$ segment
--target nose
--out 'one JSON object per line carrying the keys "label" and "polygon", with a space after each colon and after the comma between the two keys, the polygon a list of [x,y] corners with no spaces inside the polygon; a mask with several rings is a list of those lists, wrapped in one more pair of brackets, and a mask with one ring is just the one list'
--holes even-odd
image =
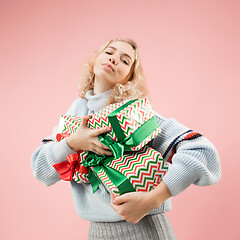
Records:
{"label": "nose", "polygon": [[109,61],[113,63],[115,65],[116,64],[116,60],[112,57],[109,57]]}

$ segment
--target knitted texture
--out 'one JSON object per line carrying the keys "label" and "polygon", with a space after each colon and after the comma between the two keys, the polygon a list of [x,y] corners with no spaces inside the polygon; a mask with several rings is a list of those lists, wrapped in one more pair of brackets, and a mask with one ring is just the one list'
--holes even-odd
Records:
{"label": "knitted texture", "polygon": [[158,214],[147,215],[136,224],[133,224],[125,221],[117,222],[91,222],[89,231],[88,236],[88,240],[123,240],[121,239],[128,240],[175,240],[177,239],[175,235],[167,217],[163,212]]}
{"label": "knitted texture", "polygon": [[[219,181],[221,174],[220,162],[218,154],[213,144],[199,133],[195,132],[178,122],[173,118],[167,119],[155,113],[162,132],[151,141],[148,145],[161,153],[165,160],[171,162],[169,169],[163,180],[169,189],[172,195],[175,196],[192,184],[202,186],[214,184]],[[123,219],[111,208],[111,197],[100,183],[98,190],[93,194],[91,185],[86,183],[78,184],[72,179],[71,186],[73,199],[76,212],[82,218],[92,221],[109,222],[120,221]],[[65,139],[59,142],[56,141],[57,125],[53,130],[52,135],[48,136],[33,153],[31,163],[34,177],[46,185],[49,186],[60,180],[58,174],[52,165],[61,162],[66,161],[66,157],[70,154],[75,153],[67,144]],[[66,114],[79,116],[80,117],[99,111],[106,106],[110,91],[97,95],[93,95],[93,91],[91,90],[86,93],[86,99],[79,98],[75,100],[69,109]],[[171,199],[167,199],[159,208],[152,210],[148,215],[161,212],[172,210]]]}

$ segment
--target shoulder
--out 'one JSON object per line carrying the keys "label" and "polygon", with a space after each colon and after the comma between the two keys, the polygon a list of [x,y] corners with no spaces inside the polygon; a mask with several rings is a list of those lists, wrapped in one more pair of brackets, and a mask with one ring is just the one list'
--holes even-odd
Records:
{"label": "shoulder", "polygon": [[156,112],[154,110],[154,113],[157,119],[161,132],[157,137],[163,139],[168,140],[166,141],[171,141],[177,137],[189,131],[190,129],[186,126],[176,120],[177,119],[171,118],[167,118],[162,116]]}
{"label": "shoulder", "polygon": [[76,108],[85,104],[87,104],[87,99],[79,97],[80,98],[75,99],[72,104],[72,107]]}
{"label": "shoulder", "polygon": [[87,100],[83,98],[79,98],[81,97],[78,98],[74,100],[66,113],[66,114],[73,115],[78,115],[79,113],[87,108]]}
{"label": "shoulder", "polygon": [[155,115],[160,126],[164,123],[165,120],[166,122],[167,118],[164,117],[155,111],[153,110],[154,115]]}
{"label": "shoulder", "polygon": [[154,113],[157,119],[158,123],[160,127],[161,128],[166,129],[167,127],[167,129],[172,127],[177,128],[182,128],[186,129],[187,127],[177,121],[176,119],[172,118],[167,118],[161,115],[155,111],[153,110]]}

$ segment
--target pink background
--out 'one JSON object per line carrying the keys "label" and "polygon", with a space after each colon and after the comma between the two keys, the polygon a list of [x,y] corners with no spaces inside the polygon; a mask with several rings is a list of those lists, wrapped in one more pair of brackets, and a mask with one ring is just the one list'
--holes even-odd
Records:
{"label": "pink background", "polygon": [[31,156],[44,137],[49,135],[58,121],[59,115],[64,114],[77,95],[77,86],[80,64],[107,40],[117,37],[131,37],[138,43],[152,104],[159,113],[167,117],[173,117],[185,125],[200,132],[213,142],[218,149],[222,165],[222,178],[217,185],[206,187],[191,186],[185,191],[173,199],[173,211],[167,214],[178,238],[182,240],[219,239],[240,239],[239,218],[240,211],[239,204],[240,193],[238,175],[240,166],[239,155],[239,124],[240,30],[239,1],[230,0],[168,1],[127,1],[101,0],[75,1],[44,0],[34,1],[1,0],[0,4],[1,108],[1,150],[0,187],[1,239],[83,239],[87,239],[89,222],[79,218],[74,211],[69,183],[63,182],[47,187],[33,178],[30,162]]}

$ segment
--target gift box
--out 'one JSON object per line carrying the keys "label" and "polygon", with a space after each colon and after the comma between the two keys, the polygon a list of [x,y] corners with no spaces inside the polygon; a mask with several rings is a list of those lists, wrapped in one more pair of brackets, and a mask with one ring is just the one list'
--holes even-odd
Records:
{"label": "gift box", "polygon": [[[117,159],[112,156],[94,160],[92,157],[85,153],[83,153],[82,157],[84,161],[84,166],[90,167],[88,177],[90,182],[93,188],[93,193],[97,190],[100,183],[104,186],[109,193],[112,193],[116,196],[129,192],[140,191],[146,192],[150,191],[157,186],[160,182],[162,178],[166,173],[168,169],[168,162],[165,162],[160,153],[152,148],[146,145],[141,150],[137,151],[129,151],[125,152],[123,156]],[[73,179],[79,183],[84,182],[82,179],[82,174],[75,168]]]}
{"label": "gift box", "polygon": [[[105,127],[111,127],[112,131],[104,135],[99,136],[101,142],[106,145],[110,147],[114,154],[118,157],[122,156],[124,151],[135,151],[139,150],[149,142],[161,132],[155,115],[154,114],[148,98],[144,98],[142,99],[137,99],[123,102],[119,103],[111,104],[105,108],[98,112],[93,115],[88,121],[88,127],[92,129],[97,129]],[[79,126],[81,122],[81,118],[76,116],[68,115],[62,115],[60,118],[58,130],[59,133],[65,133],[70,134],[76,131]]]}

